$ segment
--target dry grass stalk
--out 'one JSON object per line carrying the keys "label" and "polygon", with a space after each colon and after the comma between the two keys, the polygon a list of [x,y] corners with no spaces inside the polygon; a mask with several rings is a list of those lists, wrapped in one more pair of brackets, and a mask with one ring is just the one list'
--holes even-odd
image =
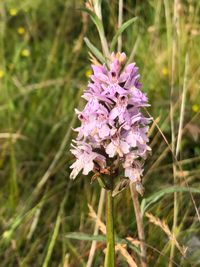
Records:
{"label": "dry grass stalk", "polygon": [[129,266],[133,267],[137,267],[137,265],[134,260],[133,260],[131,256],[128,252],[126,248],[126,245],[122,245],[118,244],[115,246],[116,251],[119,251],[121,254],[125,259],[129,265]]}
{"label": "dry grass stalk", "polygon": [[63,267],[70,267],[69,260],[69,254],[66,254],[65,256],[64,263]]}
{"label": "dry grass stalk", "polygon": [[182,246],[180,245],[177,240],[174,234],[170,231],[169,227],[164,220],[161,220],[150,213],[146,212],[145,214],[146,216],[149,220],[149,221],[155,225],[159,226],[165,233],[168,237],[173,243],[184,257],[186,256],[187,248],[188,247]]}
{"label": "dry grass stalk", "polygon": [[89,217],[90,217],[98,224],[100,231],[104,234],[106,234],[106,227],[104,223],[100,220],[100,217],[99,219],[96,213],[90,204],[88,204],[89,210]]}
{"label": "dry grass stalk", "polygon": [[[178,14],[177,7],[179,3],[179,0],[174,0],[173,22],[173,32],[172,49],[171,70],[171,82],[170,103],[170,112],[171,130],[172,150],[172,152],[175,156],[176,151],[175,144],[175,131],[174,110],[174,104],[173,99],[174,95],[175,79],[176,58],[176,54],[178,43],[177,36],[179,32],[178,29],[178,22],[179,18]],[[176,228],[177,227],[178,213],[178,207],[179,209],[178,202],[177,194],[175,191],[174,195],[174,199],[173,224],[172,229],[174,233]],[[176,167],[174,163],[174,158],[173,161],[173,170],[174,184],[178,183],[177,182],[177,178],[175,175],[176,171]],[[174,256],[174,243],[172,243],[171,248],[170,255],[170,259],[172,260]],[[168,267],[172,267],[172,262],[170,262]]]}
{"label": "dry grass stalk", "polygon": [[186,54],[185,61],[185,67],[184,80],[182,96],[181,106],[180,115],[180,119],[178,132],[177,141],[176,149],[176,153],[175,154],[177,158],[180,151],[183,131],[183,126],[185,110],[186,101],[187,85],[188,67],[189,63],[188,54]]}
{"label": "dry grass stalk", "polygon": [[126,240],[128,240],[132,245],[133,243],[133,245],[138,247],[141,243],[142,242],[138,240],[131,237],[127,237]]}
{"label": "dry grass stalk", "polygon": [[[123,18],[123,0],[119,0],[119,5],[118,20],[118,29],[122,26]],[[122,46],[122,36],[121,34],[118,38],[118,51],[121,52]]]}
{"label": "dry grass stalk", "polygon": [[15,142],[18,138],[19,139],[25,140],[29,139],[25,136],[18,133],[11,133],[7,132],[9,133],[0,133],[0,139],[12,139],[10,140]]}
{"label": "dry grass stalk", "polygon": [[141,267],[147,267],[146,256],[147,258],[146,247],[146,246],[144,242],[145,240],[145,236],[143,222],[142,215],[141,211],[140,206],[138,195],[138,193],[135,186],[135,183],[131,183],[130,185],[130,189],[133,202],[133,206],[134,206],[136,222],[137,224],[138,236],[141,242],[140,244],[141,254],[140,260],[141,262]]}
{"label": "dry grass stalk", "polygon": [[158,124],[160,120],[160,116],[158,116],[153,122],[150,128],[148,133],[148,137],[150,137],[151,136],[153,132],[156,127],[156,124]]}
{"label": "dry grass stalk", "polygon": [[88,15],[86,13],[82,12],[82,28],[81,32],[75,42],[73,49],[73,53],[76,53],[82,49],[83,39],[87,30],[88,24]]}

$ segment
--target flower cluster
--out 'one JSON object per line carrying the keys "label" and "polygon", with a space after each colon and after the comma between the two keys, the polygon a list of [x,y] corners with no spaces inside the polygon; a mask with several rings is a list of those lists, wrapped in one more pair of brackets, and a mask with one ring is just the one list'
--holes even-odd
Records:
{"label": "flower cluster", "polygon": [[123,175],[133,181],[139,181],[143,171],[141,159],[145,159],[150,148],[147,144],[148,140],[147,134],[148,130],[148,125],[151,119],[144,116],[141,111],[141,107],[149,106],[147,97],[141,90],[140,76],[138,73],[138,69],[133,62],[125,67],[126,57],[125,53],[112,53],[108,68],[104,65],[92,65],[93,73],[90,78],[90,81],[86,90],[82,96],[87,102],[83,111],[75,110],[82,125],[74,130],[78,133],[77,139],[73,141],[71,152],[76,157],[76,161],[71,165],[72,171],[70,176],[73,180],[81,170],[85,176],[92,170],[95,172],[105,169],[112,169],[112,163],[117,161],[119,166],[123,167],[124,171]]}

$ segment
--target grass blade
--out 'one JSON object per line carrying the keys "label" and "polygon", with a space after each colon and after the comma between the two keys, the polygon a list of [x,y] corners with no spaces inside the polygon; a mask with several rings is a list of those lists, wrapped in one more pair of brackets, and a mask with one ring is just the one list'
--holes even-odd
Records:
{"label": "grass blade", "polygon": [[106,60],[102,53],[90,42],[88,38],[85,37],[84,40],[86,44],[92,53],[100,62],[104,64],[105,62],[106,64]]}
{"label": "grass blade", "polygon": [[61,222],[61,218],[63,213],[64,204],[65,204],[67,198],[67,194],[66,194],[63,199],[62,204],[61,202],[60,207],[55,224],[51,239],[48,247],[46,256],[44,261],[42,267],[48,267],[49,262],[51,258],[51,257],[55,244],[59,231]]}
{"label": "grass blade", "polygon": [[187,192],[196,193],[200,194],[200,189],[188,187],[172,186],[159,191],[147,198],[142,200],[141,207],[141,208],[143,215],[145,211],[153,204],[159,200],[164,196],[167,194],[169,194],[177,192]]}
{"label": "grass blade", "polygon": [[91,235],[83,233],[77,232],[71,232],[67,234],[66,233],[65,237],[70,239],[74,239],[84,241],[93,241],[106,242],[106,237],[102,235]]}
{"label": "grass blade", "polygon": [[[105,34],[103,24],[101,19],[99,18],[101,18],[101,14],[99,13],[99,17],[92,11],[86,8],[83,8],[79,9],[89,14],[92,20],[96,26],[97,30],[98,30],[100,39],[101,41],[102,49],[104,53],[104,54],[108,59],[110,55],[110,53],[108,47],[107,41],[105,37]],[[100,10],[98,11],[100,12]]]}
{"label": "grass blade", "polygon": [[80,10],[89,14],[92,20],[96,26],[98,31],[100,35],[104,34],[104,31],[102,22],[94,12],[86,8],[80,8]]}
{"label": "grass blade", "polygon": [[[83,241],[93,241],[102,242],[106,243],[106,236],[102,235],[92,235],[84,233],[78,232],[71,232],[65,235],[65,237],[69,239],[73,239]],[[139,254],[140,253],[137,247],[132,244],[128,239],[126,239],[118,238],[116,235],[116,243],[121,244],[125,244],[129,246],[132,249]]]}
{"label": "grass blade", "polygon": [[113,38],[111,42],[110,49],[112,51],[113,51],[117,42],[119,36],[133,23],[137,20],[137,17],[135,17],[123,23],[122,25],[118,30]]}

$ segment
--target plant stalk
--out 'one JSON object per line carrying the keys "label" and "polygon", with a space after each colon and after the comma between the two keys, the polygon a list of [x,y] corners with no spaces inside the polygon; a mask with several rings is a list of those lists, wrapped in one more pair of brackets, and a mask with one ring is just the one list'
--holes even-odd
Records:
{"label": "plant stalk", "polygon": [[[106,58],[109,59],[110,57],[110,53],[107,40],[105,35],[104,28],[103,26],[103,30],[100,35],[100,39],[103,53]],[[95,13],[102,22],[103,25],[102,16],[101,5],[101,1],[95,0],[94,1],[94,5]]]}
{"label": "plant stalk", "polygon": [[[123,18],[123,0],[119,0],[119,5],[118,20],[118,29],[122,26]],[[122,46],[122,36],[121,34],[118,38],[118,52],[121,52]]]}
{"label": "plant stalk", "polygon": [[106,255],[104,265],[104,267],[115,267],[115,249],[114,230],[114,226],[113,207],[113,201],[112,192],[111,190],[107,190],[106,195],[106,224],[107,240],[107,244]]}
{"label": "plant stalk", "polygon": [[[100,220],[101,218],[102,212],[105,200],[105,194],[106,190],[103,188],[102,187],[101,192],[99,202],[97,215]],[[86,267],[92,267],[94,257],[96,248],[97,241],[95,240],[93,240],[92,243],[89,255],[88,260]],[[97,221],[96,222],[93,236],[98,235],[99,227],[99,225]]]}
{"label": "plant stalk", "polygon": [[[174,0],[173,22],[173,32],[172,49],[171,70],[171,86],[170,99],[171,97],[170,106],[170,110],[171,130],[172,150],[173,155],[176,155],[175,138],[175,132],[174,111],[174,104],[173,99],[174,95],[175,77],[176,62],[177,46],[177,39],[178,31],[177,27],[178,19],[178,0]],[[176,236],[176,232],[178,215],[178,209],[179,209],[177,192],[175,192],[174,195],[174,201],[173,222],[172,231],[175,236]],[[173,267],[172,259],[173,261],[175,250],[175,246],[173,241],[171,244],[170,254],[170,258],[169,267]],[[173,170],[174,184],[178,183],[177,182],[176,169],[176,167],[173,159]]]}
{"label": "plant stalk", "polygon": [[144,242],[145,240],[144,228],[143,224],[142,215],[140,207],[139,199],[138,198],[138,194],[135,187],[135,183],[131,183],[133,184],[130,184],[131,193],[134,207],[136,220],[137,225],[138,235],[140,241],[141,255],[140,262],[141,260],[141,267],[147,267],[146,256],[146,247]]}

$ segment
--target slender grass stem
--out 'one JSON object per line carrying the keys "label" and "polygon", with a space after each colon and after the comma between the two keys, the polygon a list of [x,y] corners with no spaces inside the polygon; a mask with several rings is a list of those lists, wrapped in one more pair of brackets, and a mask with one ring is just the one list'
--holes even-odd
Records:
{"label": "slender grass stem", "polygon": [[[172,152],[175,156],[176,151],[175,144],[175,133],[174,112],[174,106],[173,99],[174,95],[175,75],[176,63],[177,43],[177,31],[178,11],[177,13],[178,0],[174,0],[173,29],[172,53],[171,68],[171,86],[170,99],[171,97],[170,110],[171,129],[172,145]],[[177,193],[174,193],[174,208],[173,225],[172,230],[175,235],[177,225],[178,213],[179,206],[178,205],[178,200]],[[173,266],[172,262],[174,255],[175,251],[175,247],[173,242],[172,241],[170,252],[170,260],[169,267]],[[176,167],[173,161],[173,169],[174,183],[175,185],[177,181],[176,172]]]}
{"label": "slender grass stem", "polygon": [[[119,0],[119,5],[118,20],[118,28],[120,28],[122,24],[123,20],[123,0]],[[122,46],[122,36],[121,34],[118,38],[118,51],[121,52]]]}
{"label": "slender grass stem", "polygon": [[114,226],[113,207],[113,201],[112,192],[111,190],[107,190],[106,195],[106,215],[107,241],[106,257],[105,258],[104,267],[115,267],[115,249],[114,230]]}
{"label": "slender grass stem", "polygon": [[[103,27],[103,30],[101,34],[100,35],[100,39],[103,52],[104,56],[108,59],[110,58],[110,53],[108,44],[107,39],[105,35],[105,32]],[[95,12],[99,19],[102,21],[102,16],[101,5],[101,1],[95,0],[94,1],[94,6]],[[102,23],[103,25],[103,22]]]}
{"label": "slender grass stem", "polygon": [[146,258],[146,247],[144,242],[145,238],[143,222],[142,217],[141,208],[140,210],[140,205],[138,197],[138,194],[136,190],[135,185],[133,182],[130,186],[133,203],[134,207],[136,220],[138,232],[138,236],[140,241],[141,241],[140,245],[141,251],[141,259],[140,257],[141,263],[141,267],[147,267]]}

